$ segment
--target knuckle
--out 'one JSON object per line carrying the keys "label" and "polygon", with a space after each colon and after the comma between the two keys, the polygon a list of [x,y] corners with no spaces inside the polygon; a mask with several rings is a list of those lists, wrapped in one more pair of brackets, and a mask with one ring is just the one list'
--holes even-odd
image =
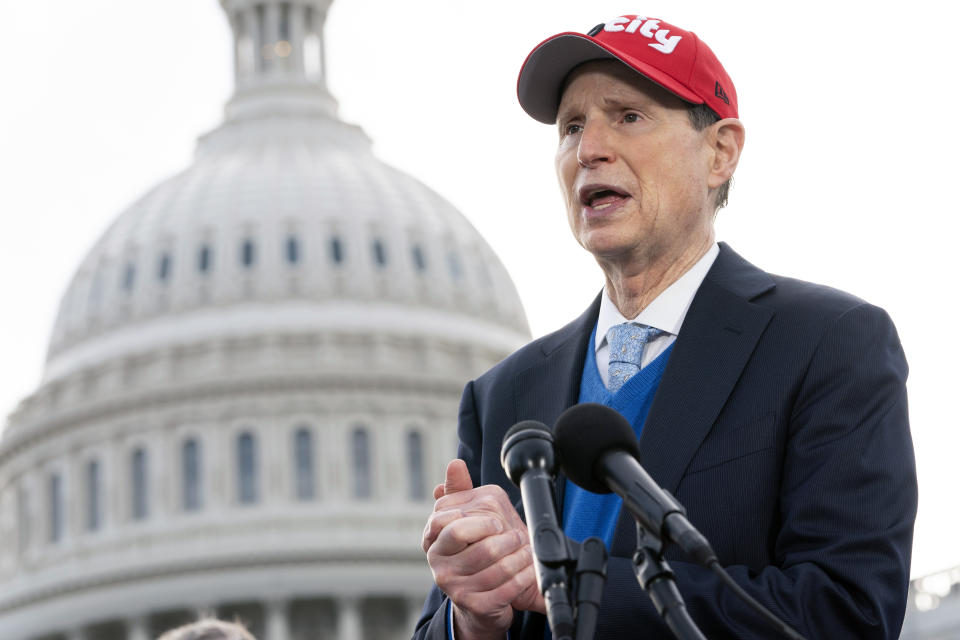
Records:
{"label": "knuckle", "polygon": [[496,497],[488,493],[484,493],[486,494],[481,495],[478,501],[481,507],[487,510],[492,511],[499,511],[500,504]]}
{"label": "knuckle", "polygon": [[496,563],[496,568],[501,582],[508,581],[514,578],[518,568],[511,556],[506,556]]}
{"label": "knuckle", "polygon": [[455,526],[451,526],[444,529],[443,533],[447,534],[449,540],[459,546],[464,546],[469,542],[466,533],[462,527]]}
{"label": "knuckle", "polygon": [[513,587],[518,594],[523,592],[530,584],[529,581],[529,577],[526,571],[517,571],[511,576],[510,581]]}
{"label": "knuckle", "polygon": [[452,582],[452,571],[447,567],[442,565],[436,566],[431,565],[431,567],[434,577],[435,582],[441,589],[445,591],[444,586],[449,586]]}

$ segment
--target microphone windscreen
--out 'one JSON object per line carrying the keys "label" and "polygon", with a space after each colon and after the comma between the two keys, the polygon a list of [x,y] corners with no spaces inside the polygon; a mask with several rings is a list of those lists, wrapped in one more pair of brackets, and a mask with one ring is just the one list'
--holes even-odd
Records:
{"label": "microphone windscreen", "polygon": [[552,433],[548,426],[541,422],[533,420],[526,420],[517,423],[510,427],[503,437],[504,442],[517,432],[529,429],[533,429],[547,432],[548,436],[552,439]]}
{"label": "microphone windscreen", "polygon": [[519,487],[520,479],[525,472],[535,466],[548,469],[552,476],[557,472],[557,456],[555,455],[554,438],[552,430],[543,423],[532,420],[526,420],[513,425],[504,436],[501,447],[501,465],[509,478]]}
{"label": "microphone windscreen", "polygon": [[623,451],[639,459],[639,449],[636,436],[630,423],[617,411],[604,405],[595,403],[582,403],[570,407],[558,418],[554,430],[556,448],[564,472],[577,485],[593,493],[610,493],[609,489],[595,471],[602,456],[613,451]]}

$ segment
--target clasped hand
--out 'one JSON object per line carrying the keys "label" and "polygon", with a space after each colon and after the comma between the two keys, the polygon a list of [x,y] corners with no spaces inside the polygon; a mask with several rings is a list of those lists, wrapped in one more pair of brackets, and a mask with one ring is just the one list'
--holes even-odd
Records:
{"label": "clasped hand", "polygon": [[453,602],[456,640],[479,640],[485,638],[502,638],[513,621],[514,610],[529,610],[545,612],[544,600],[537,587],[533,556],[526,527],[501,487],[494,485],[485,485],[474,488],[465,463],[456,458],[447,466],[445,482],[434,489],[435,506],[423,532],[422,545],[437,585]]}

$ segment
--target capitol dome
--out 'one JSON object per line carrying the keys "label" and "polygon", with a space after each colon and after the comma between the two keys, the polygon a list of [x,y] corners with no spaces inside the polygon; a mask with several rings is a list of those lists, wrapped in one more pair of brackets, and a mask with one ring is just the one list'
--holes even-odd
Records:
{"label": "capitol dome", "polygon": [[193,165],[152,189],[118,217],[85,257],[64,293],[51,337],[42,383],[12,413],[0,443],[0,638],[7,640],[146,640],[175,625],[209,614],[245,620],[261,640],[408,638],[431,580],[419,543],[434,484],[455,452],[457,407],[463,384],[530,339],[523,308],[506,270],[480,235],[453,206],[423,184],[377,160],[363,131],[339,120],[325,83],[322,27],[330,0],[220,0],[234,32],[236,88],[221,126],[200,139]]}

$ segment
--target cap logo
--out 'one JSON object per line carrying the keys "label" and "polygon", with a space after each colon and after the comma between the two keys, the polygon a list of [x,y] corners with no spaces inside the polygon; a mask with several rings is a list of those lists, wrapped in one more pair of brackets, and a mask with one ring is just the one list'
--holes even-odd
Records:
{"label": "cap logo", "polygon": [[671,54],[683,36],[668,36],[670,29],[659,29],[660,20],[648,19],[644,17],[638,16],[633,19],[621,16],[608,21],[603,28],[604,32],[625,32],[631,34],[638,34],[649,39],[655,39],[657,43],[648,43],[649,46],[665,54]]}
{"label": "cap logo", "polygon": [[721,100],[725,103],[729,105],[730,104],[729,99],[726,94],[724,90],[718,82],[716,82],[715,87],[715,96]]}

